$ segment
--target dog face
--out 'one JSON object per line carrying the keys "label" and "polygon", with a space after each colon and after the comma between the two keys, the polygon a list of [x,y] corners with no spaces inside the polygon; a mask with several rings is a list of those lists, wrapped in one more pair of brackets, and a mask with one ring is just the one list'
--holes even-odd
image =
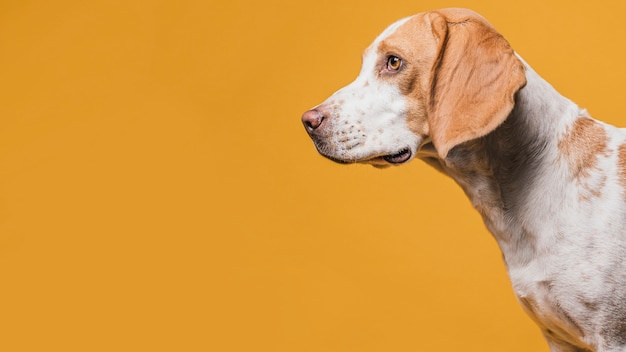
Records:
{"label": "dog face", "polygon": [[[408,127],[407,118],[411,104],[398,83],[402,76],[407,76],[412,67],[411,63],[407,62],[402,48],[398,46],[391,47],[387,38],[410,19],[404,19],[395,23],[385,30],[363,54],[361,72],[354,82],[339,90],[324,102],[303,116],[304,123],[318,150],[322,155],[339,162],[365,162],[380,166],[390,163],[402,163],[411,159],[424,139],[425,131],[411,131]],[[414,119],[424,119],[423,113],[419,113]],[[422,106],[421,97],[416,97],[416,103]]]}
{"label": "dog face", "polygon": [[368,163],[378,167],[405,163],[416,156],[425,155],[426,148],[444,160],[450,149],[463,142],[483,136],[501,124],[513,108],[515,93],[526,83],[523,65],[506,42],[482,17],[468,10],[449,9],[419,14],[396,22],[386,29],[364,52],[361,72],[354,82],[338,91],[320,105],[304,113],[302,118],[305,128],[321,154],[334,161],[342,163]]}

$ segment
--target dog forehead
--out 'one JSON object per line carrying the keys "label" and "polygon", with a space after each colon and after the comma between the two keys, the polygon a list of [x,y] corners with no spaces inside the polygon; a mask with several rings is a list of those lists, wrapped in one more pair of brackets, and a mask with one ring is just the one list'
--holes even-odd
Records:
{"label": "dog forehead", "polygon": [[376,46],[378,44],[383,41],[394,33],[401,27],[416,16],[415,14],[414,16],[412,16],[406,17],[395,22],[388,26],[375,40],[372,46]]}
{"label": "dog forehead", "polygon": [[407,17],[395,22],[385,29],[376,39],[368,49],[369,52],[382,53],[395,50],[405,52],[412,56],[419,53],[415,50],[431,43],[442,39],[437,36],[439,36],[447,30],[444,28],[450,24],[462,24],[474,22],[482,24],[492,28],[494,27],[483,17],[474,11],[465,9],[455,8],[447,8],[434,11],[423,12]]}
{"label": "dog forehead", "polygon": [[369,47],[365,51],[363,54],[363,62],[364,66],[369,66],[366,64],[371,63],[376,57],[379,50],[378,50],[382,42],[392,35],[401,27],[415,16],[411,16],[399,20],[395,22],[390,25],[381,33],[377,37]]}
{"label": "dog forehead", "polygon": [[427,17],[427,13],[420,13],[400,20],[395,22],[385,29],[365,51],[363,57],[363,63],[369,62],[370,65],[375,63],[377,57],[381,55],[391,54],[402,56],[410,56],[405,58],[413,59],[420,56],[421,49],[430,46],[434,38]]}

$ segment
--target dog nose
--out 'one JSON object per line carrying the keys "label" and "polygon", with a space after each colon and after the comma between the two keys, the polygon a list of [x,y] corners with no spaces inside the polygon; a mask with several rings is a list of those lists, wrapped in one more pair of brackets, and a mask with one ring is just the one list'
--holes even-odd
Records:
{"label": "dog nose", "polygon": [[312,133],[321,126],[326,117],[323,113],[316,109],[313,109],[308,111],[303,114],[302,119],[303,124],[308,133]]}

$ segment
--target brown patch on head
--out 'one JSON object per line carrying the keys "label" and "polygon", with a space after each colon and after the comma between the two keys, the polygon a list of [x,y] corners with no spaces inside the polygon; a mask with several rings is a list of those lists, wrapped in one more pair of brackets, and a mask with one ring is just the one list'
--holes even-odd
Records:
{"label": "brown patch on head", "polygon": [[558,148],[562,156],[566,160],[575,179],[581,180],[589,176],[591,171],[597,167],[599,156],[607,153],[607,142],[608,138],[605,130],[598,122],[586,117],[582,117],[577,119],[565,134],[558,144]]}
{"label": "brown patch on head", "polygon": [[[383,68],[378,75],[379,79],[395,84],[407,98],[408,110],[406,123],[409,129],[414,133],[421,136],[425,136],[429,134],[426,112],[426,97],[429,91],[428,87],[431,68],[434,64],[439,50],[438,44],[433,35],[430,22],[426,13],[422,13],[412,17],[381,42],[376,49],[379,62],[377,66]],[[401,69],[396,72],[388,72],[384,70],[387,60],[390,55],[399,57],[402,61]]]}
{"label": "brown patch on head", "polygon": [[469,10],[445,9],[416,15],[396,29],[394,33],[381,42],[377,50],[379,66],[384,68],[387,58],[391,55],[401,57],[404,65],[396,72],[381,71],[380,79],[396,83],[409,102],[408,126],[415,133],[430,136],[441,158],[445,158],[449,150],[459,144],[486,135],[503,122],[513,108],[515,93],[526,84],[525,68],[503,37],[481,16]]}

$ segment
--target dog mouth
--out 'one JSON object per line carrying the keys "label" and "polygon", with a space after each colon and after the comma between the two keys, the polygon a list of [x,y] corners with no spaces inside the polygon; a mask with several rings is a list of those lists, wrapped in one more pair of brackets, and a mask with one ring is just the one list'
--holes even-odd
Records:
{"label": "dog mouth", "polygon": [[387,162],[391,164],[401,164],[408,161],[411,158],[412,154],[411,150],[409,148],[405,148],[394,154],[391,154],[382,156],[382,159]]}
{"label": "dog mouth", "polygon": [[341,164],[351,164],[360,163],[371,164],[375,166],[382,167],[390,165],[399,165],[411,160],[413,154],[410,148],[406,147],[393,154],[380,154],[363,158],[351,158],[339,157],[333,153],[328,151],[323,144],[321,145],[316,143],[316,148],[321,155],[334,162]]}

